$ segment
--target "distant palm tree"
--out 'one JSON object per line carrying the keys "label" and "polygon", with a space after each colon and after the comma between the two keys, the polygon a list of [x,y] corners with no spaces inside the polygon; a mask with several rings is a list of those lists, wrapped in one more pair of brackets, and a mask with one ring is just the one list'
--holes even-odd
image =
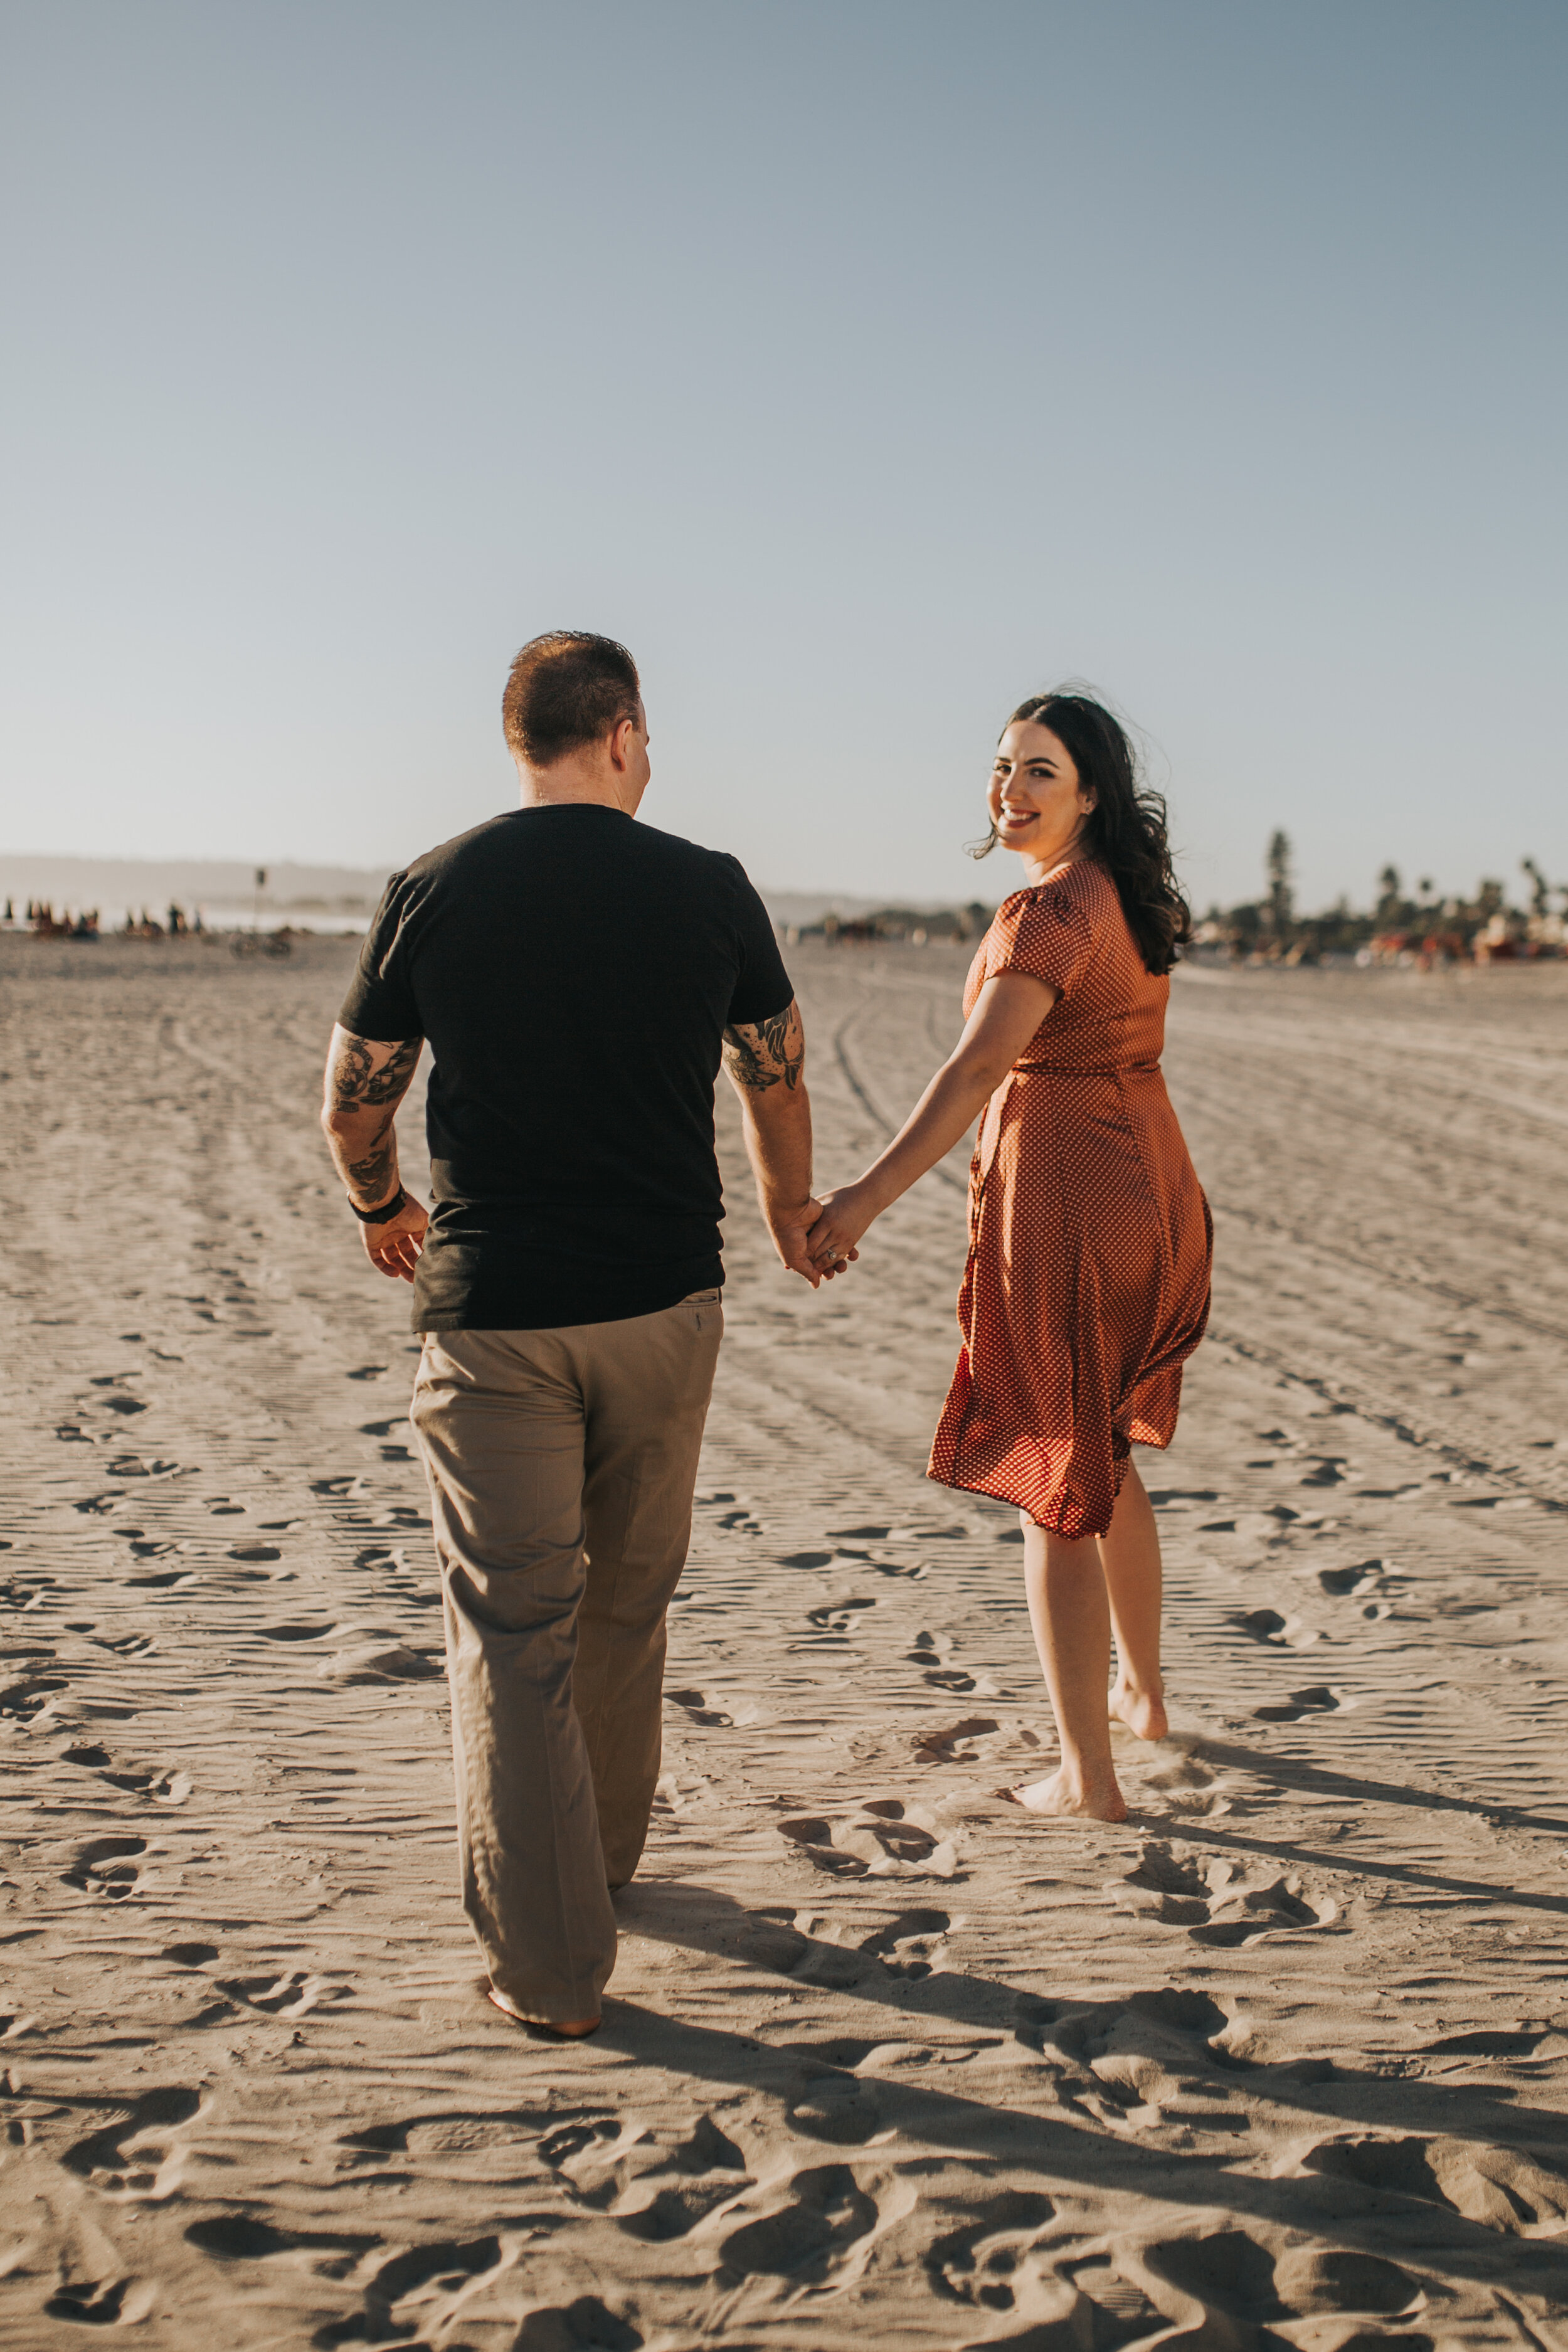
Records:
{"label": "distant palm tree", "polygon": [[1292,924],[1293,895],[1290,878],[1290,843],[1284,830],[1276,830],[1269,840],[1266,862],[1269,883],[1268,898],[1270,928],[1276,939],[1281,940],[1289,934]]}

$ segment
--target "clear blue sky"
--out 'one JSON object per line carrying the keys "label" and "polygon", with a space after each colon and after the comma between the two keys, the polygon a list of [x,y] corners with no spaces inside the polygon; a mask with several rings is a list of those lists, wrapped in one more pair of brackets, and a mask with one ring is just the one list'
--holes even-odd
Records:
{"label": "clear blue sky", "polygon": [[1557,0],[30,0],[0,16],[7,200],[2,849],[399,862],[512,802],[498,698],[515,646],[546,625],[590,625],[624,637],[642,665],[654,738],[650,821],[736,850],[763,883],[930,897],[1011,887],[1013,862],[967,863],[991,744],[1014,701],[1064,675],[1091,678],[1144,729],[1199,901],[1253,892],[1271,827],[1291,833],[1304,900],[1367,897],[1384,860],[1458,888],[1532,852],[1568,882],[1563,697],[1568,10]]}

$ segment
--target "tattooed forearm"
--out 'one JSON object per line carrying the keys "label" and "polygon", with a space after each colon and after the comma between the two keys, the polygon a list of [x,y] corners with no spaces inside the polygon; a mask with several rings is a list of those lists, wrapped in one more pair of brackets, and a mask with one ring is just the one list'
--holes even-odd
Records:
{"label": "tattooed forearm", "polygon": [[390,1198],[398,1187],[398,1163],[395,1119],[423,1049],[420,1038],[396,1042],[361,1039],[339,1026],[334,1032],[327,1066],[322,1124],[333,1163],[358,1207],[373,1208]]}
{"label": "tattooed forearm", "polygon": [[389,1126],[370,1152],[343,1163],[343,1174],[355,1192],[363,1196],[360,1202],[361,1206],[374,1206],[391,1194],[395,1172],[395,1152]]}
{"label": "tattooed forearm", "polygon": [[797,1006],[792,1002],[787,1009],[757,1024],[730,1024],[724,1031],[724,1060],[732,1082],[750,1094],[763,1093],[781,1083],[792,1092],[801,1081],[805,1057],[804,1032]]}

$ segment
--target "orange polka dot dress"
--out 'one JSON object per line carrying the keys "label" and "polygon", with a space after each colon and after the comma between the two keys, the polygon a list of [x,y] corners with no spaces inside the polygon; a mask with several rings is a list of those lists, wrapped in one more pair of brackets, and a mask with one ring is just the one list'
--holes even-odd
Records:
{"label": "orange polka dot dress", "polygon": [[1125,1475],[1131,1443],[1167,1447],[1176,1429],[1183,1365],[1203,1337],[1209,1308],[1213,1224],[1160,1070],[1170,980],[1147,973],[1108,873],[1082,860],[1007,899],[974,956],[963,1004],[967,1018],[986,979],[1011,970],[1034,974],[1060,992],[1051,1011],[986,1108],[971,1171],[969,1255],[958,1307],[963,1345],[927,1472],[938,1483],[1012,1502],[1039,1525],[1068,1538],[1105,1533]]}

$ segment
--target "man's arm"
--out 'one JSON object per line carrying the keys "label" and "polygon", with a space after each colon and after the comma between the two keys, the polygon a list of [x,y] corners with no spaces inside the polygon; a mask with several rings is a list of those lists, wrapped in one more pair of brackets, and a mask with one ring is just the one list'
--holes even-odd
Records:
{"label": "man's arm", "polygon": [[[360,1038],[339,1025],[334,1027],[327,1061],[321,1125],[335,1165],[356,1208],[366,1210],[397,1200],[400,1189],[395,1127],[396,1112],[413,1077],[422,1049],[422,1038],[390,1043]],[[405,1196],[402,1207],[385,1219],[361,1223],[361,1230],[371,1262],[384,1275],[412,1282],[429,1216],[424,1207],[411,1196]]]}
{"label": "man's arm", "polygon": [[781,1262],[816,1286],[828,1268],[813,1264],[805,1245],[805,1235],[816,1221],[818,1205],[811,1195],[812,1135],[809,1100],[804,1079],[805,1050],[804,1031],[797,1005],[792,1001],[787,1009],[759,1024],[726,1026],[723,1043],[723,1064],[742,1106],[746,1146],[763,1212]]}

